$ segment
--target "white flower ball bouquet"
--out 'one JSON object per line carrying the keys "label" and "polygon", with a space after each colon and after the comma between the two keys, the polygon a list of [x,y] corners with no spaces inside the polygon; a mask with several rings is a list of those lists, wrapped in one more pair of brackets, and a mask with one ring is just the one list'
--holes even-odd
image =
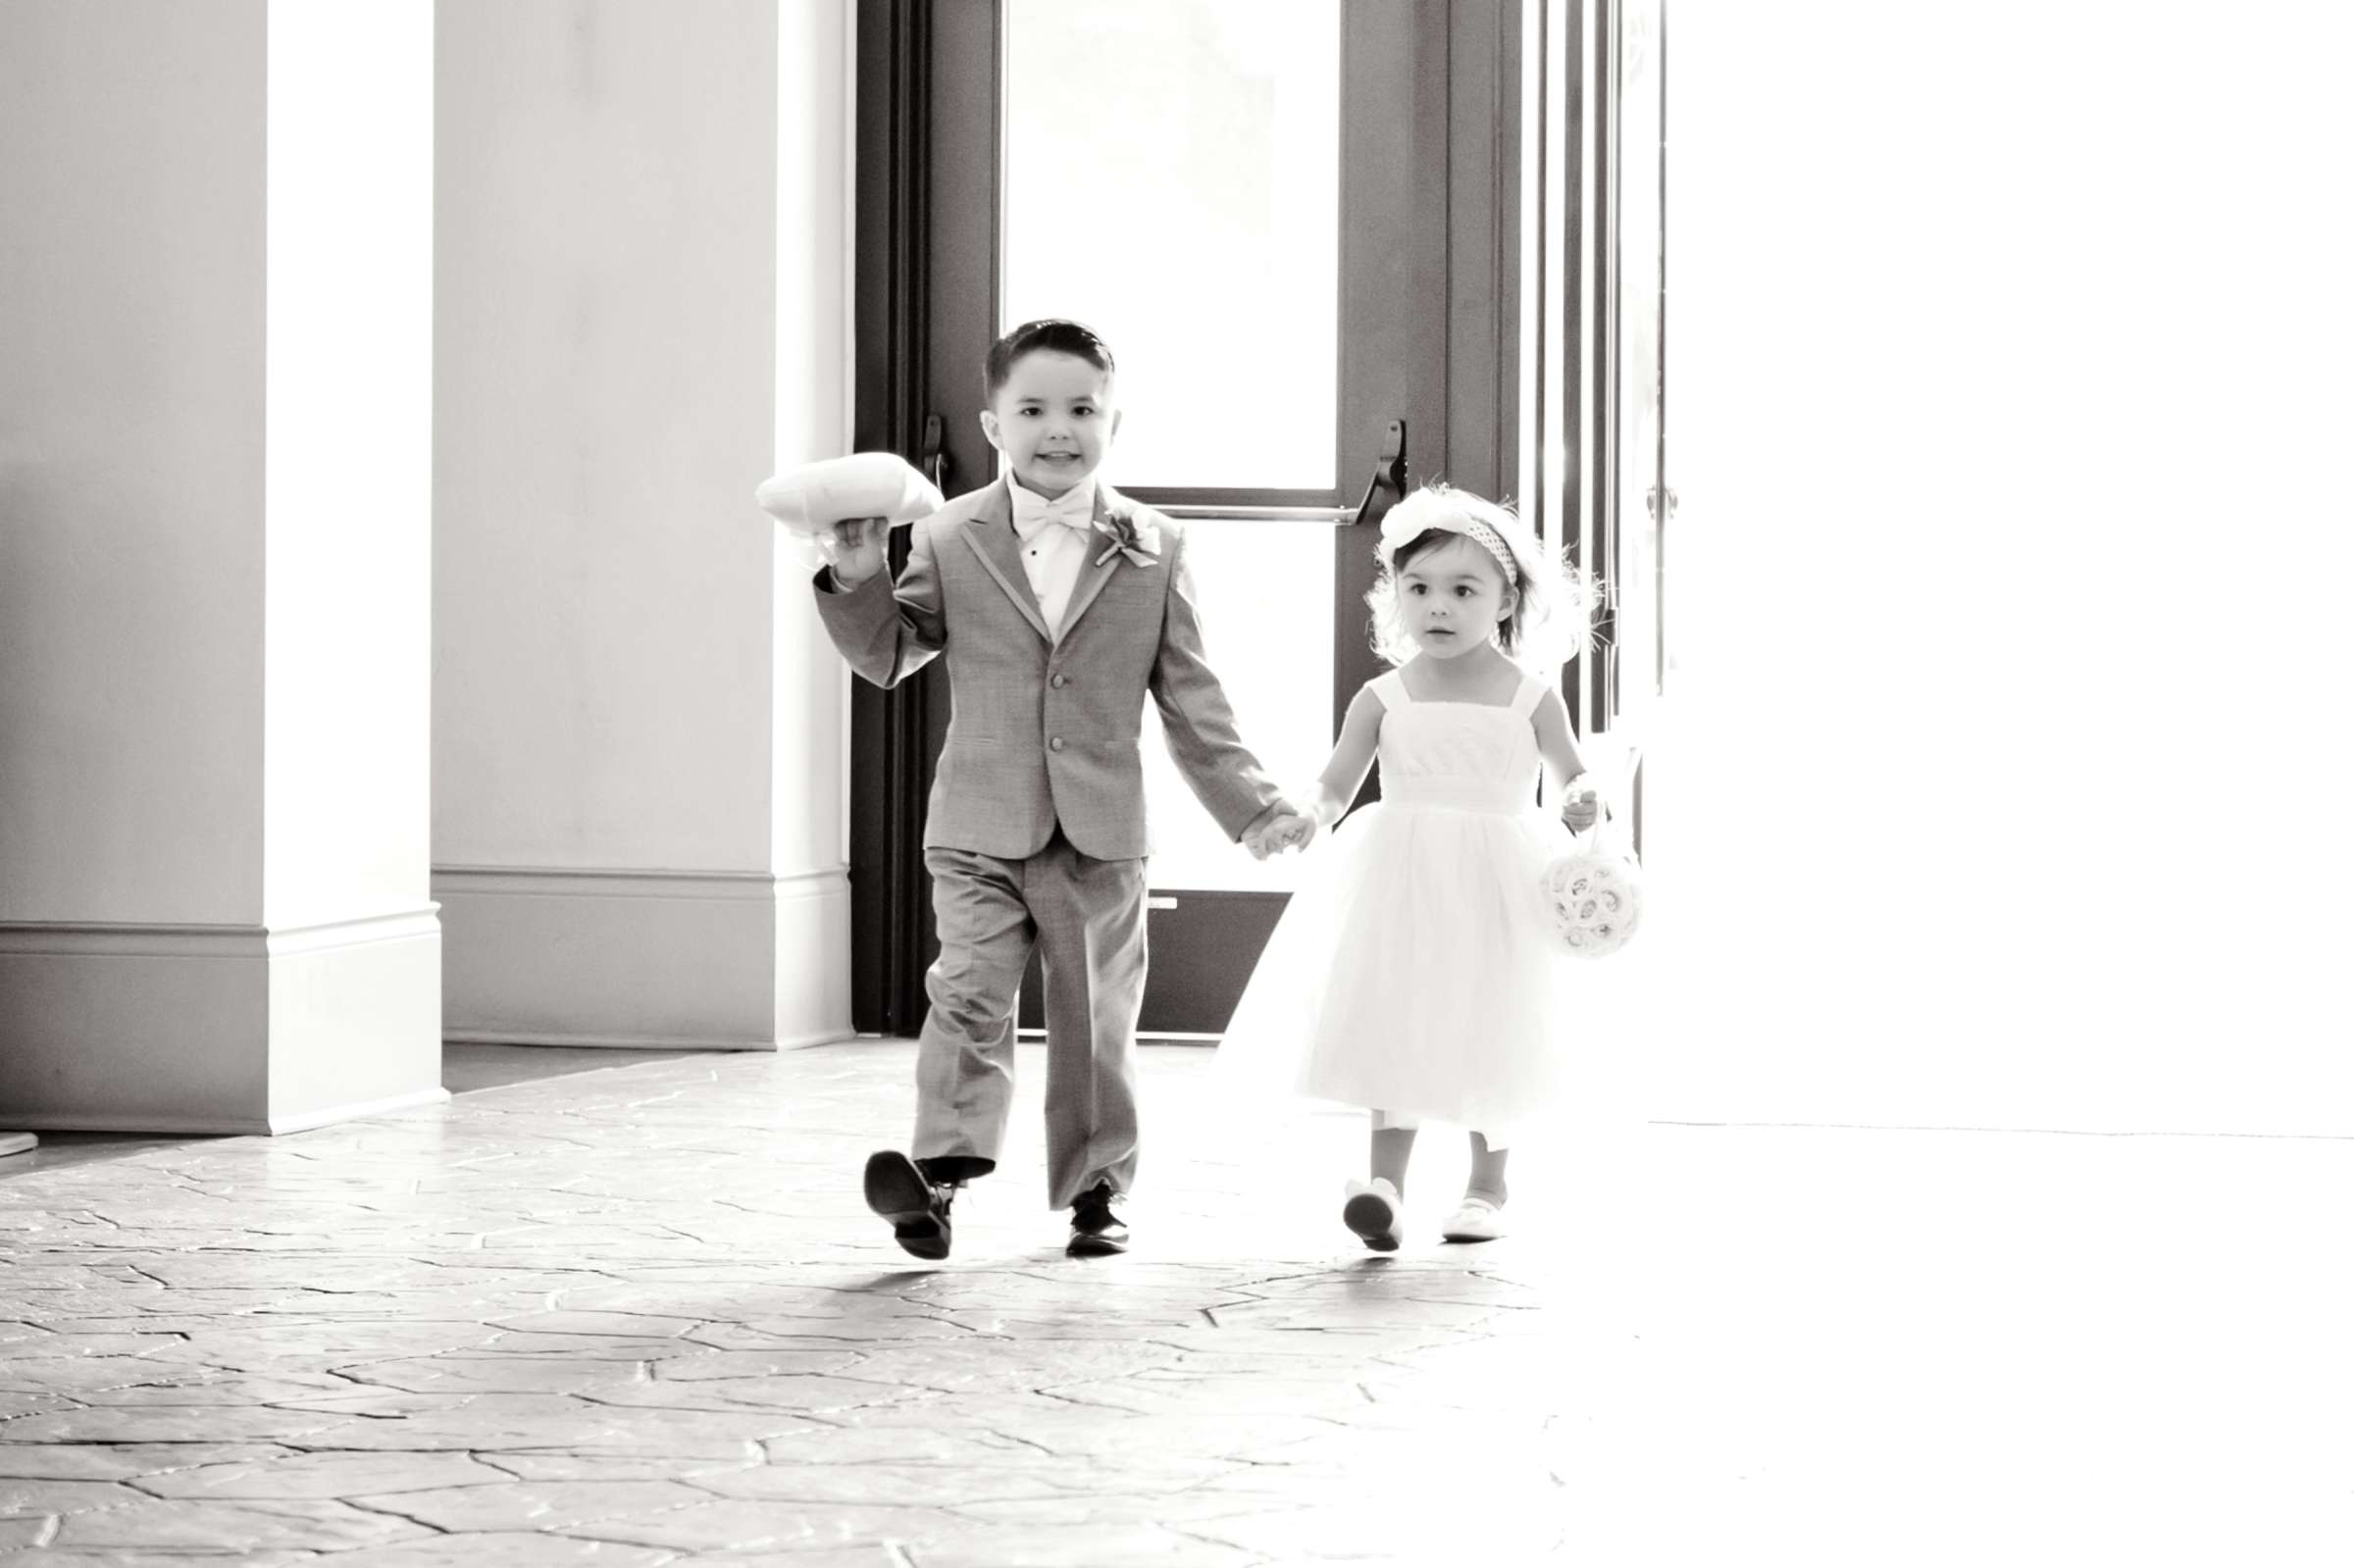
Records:
{"label": "white flower ball bouquet", "polygon": [[1552,859],[1539,878],[1539,892],[1553,932],[1563,952],[1579,958],[1602,958],[1623,946],[1638,927],[1643,907],[1639,868],[1613,820],[1605,817],[1578,838],[1574,848]]}

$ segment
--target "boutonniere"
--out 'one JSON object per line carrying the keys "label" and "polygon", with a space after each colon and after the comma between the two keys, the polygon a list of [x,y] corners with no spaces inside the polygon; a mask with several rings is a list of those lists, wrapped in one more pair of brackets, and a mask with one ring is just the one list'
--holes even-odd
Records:
{"label": "boutonniere", "polygon": [[1149,524],[1140,525],[1134,513],[1116,512],[1096,519],[1093,526],[1095,531],[1107,536],[1112,542],[1095,559],[1098,568],[1109,561],[1114,553],[1124,555],[1133,566],[1149,567],[1156,563],[1159,549],[1157,529]]}

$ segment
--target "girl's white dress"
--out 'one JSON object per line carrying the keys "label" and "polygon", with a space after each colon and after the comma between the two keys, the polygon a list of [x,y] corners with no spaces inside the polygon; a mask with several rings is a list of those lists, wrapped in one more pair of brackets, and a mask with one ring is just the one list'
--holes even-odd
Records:
{"label": "girl's white dress", "polygon": [[1573,1042],[1567,1012],[1568,960],[1554,945],[1537,887],[1547,861],[1572,847],[1572,835],[1535,798],[1540,762],[1531,715],[1545,687],[1527,675],[1509,705],[1414,700],[1394,670],[1368,684],[1384,707],[1377,745],[1383,798],[1356,811],[1310,850],[1308,874],[1290,901],[1220,1041],[1218,1072],[1231,1080],[1381,1110],[1400,1119],[1435,1118],[1485,1133],[1497,1146],[1555,1100]]}

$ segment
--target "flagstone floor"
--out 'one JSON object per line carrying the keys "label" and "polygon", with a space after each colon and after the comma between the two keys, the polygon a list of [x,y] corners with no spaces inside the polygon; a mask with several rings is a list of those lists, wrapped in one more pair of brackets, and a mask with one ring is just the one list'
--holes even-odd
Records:
{"label": "flagstone floor", "polygon": [[2354,1142],[1672,1126],[1595,1108],[1558,1142],[1516,1155],[1513,1237],[1476,1247],[1432,1237],[1464,1165],[1453,1137],[1426,1133],[1406,1249],[1375,1258],[1338,1227],[1339,1185],[1359,1158],[1359,1125],[1338,1114],[1245,1117],[1210,1091],[1200,1048],[1147,1048],[1147,1152],[1128,1257],[1068,1261],[1040,1178],[1034,1057],[1004,1168],[959,1202],[955,1255],[931,1267],[903,1256],[857,1199],[858,1162],[907,1123],[909,1045],[868,1041],[764,1056],[451,1049],[451,1105],[274,1139],[50,1138],[0,1165],[0,1564],[665,1564],[887,1568],[1151,1564],[2341,1563],[2354,1559],[2354,1296],[2342,1259]]}

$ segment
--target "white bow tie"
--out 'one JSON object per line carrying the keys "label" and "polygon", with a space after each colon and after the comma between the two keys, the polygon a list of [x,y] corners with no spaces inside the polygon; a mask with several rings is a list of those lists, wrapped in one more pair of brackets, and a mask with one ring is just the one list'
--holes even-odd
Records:
{"label": "white bow tie", "polygon": [[1016,484],[1012,486],[1013,520],[1018,532],[1024,537],[1032,536],[1047,524],[1056,524],[1083,533],[1090,531],[1094,526],[1096,485],[1082,484],[1049,501]]}

